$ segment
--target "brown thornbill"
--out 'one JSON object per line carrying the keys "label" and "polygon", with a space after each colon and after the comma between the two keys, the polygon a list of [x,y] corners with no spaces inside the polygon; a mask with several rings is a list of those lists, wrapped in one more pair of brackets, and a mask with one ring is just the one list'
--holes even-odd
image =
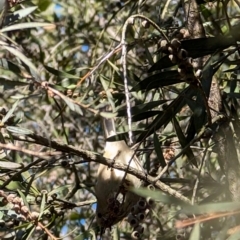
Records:
{"label": "brown thornbill", "polygon": [[[135,176],[130,174],[125,174],[125,172],[110,167],[102,164],[99,165],[96,187],[95,185],[95,191],[97,199],[97,206],[96,213],[97,221],[103,231],[107,228],[109,228],[120,221],[130,213],[132,208],[139,201],[139,196],[128,190],[130,187],[139,188],[141,185],[141,180]],[[135,155],[135,152],[131,149],[129,147],[124,140],[114,141],[108,141],[108,138],[116,135],[115,124],[114,119],[108,119],[102,118],[102,123],[105,134],[106,139],[107,139],[105,147],[103,156],[107,159],[111,159],[113,163],[120,164],[118,163],[124,164],[136,169],[136,170],[141,171],[142,167],[138,159]]]}

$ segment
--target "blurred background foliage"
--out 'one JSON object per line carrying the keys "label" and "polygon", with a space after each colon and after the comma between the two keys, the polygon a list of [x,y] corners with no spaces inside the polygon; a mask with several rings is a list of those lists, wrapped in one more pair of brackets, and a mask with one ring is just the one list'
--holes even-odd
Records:
{"label": "blurred background foliage", "polygon": [[[136,17],[134,24],[128,24],[125,39],[127,46],[127,77],[130,96],[134,143],[139,143],[136,152],[144,167],[145,172],[190,200],[186,203],[177,196],[169,197],[169,189],[163,195],[157,188],[153,193],[142,189],[139,194],[152,197],[156,201],[143,223],[144,231],[139,239],[238,239],[239,219],[239,151],[240,124],[239,119],[239,79],[240,4],[239,0],[205,1],[198,0],[197,4],[205,31],[198,35],[190,31],[192,23],[188,18],[192,11],[186,11],[187,7],[184,1],[131,0],[127,1],[70,0],[66,1],[34,0],[25,1],[9,0],[9,10],[2,1],[0,40],[0,150],[0,199],[0,235],[2,239],[95,239],[99,237],[99,229],[95,223],[94,214],[96,206],[93,188],[98,164],[87,157],[86,150],[101,154],[104,144],[103,132],[100,123],[100,115],[107,116],[100,110],[107,102],[114,103],[115,108],[110,117],[115,116],[119,137],[129,138],[120,45],[123,25],[132,14],[143,14],[162,30],[163,34],[146,19]],[[102,239],[131,239],[132,228],[124,220],[103,235]]]}

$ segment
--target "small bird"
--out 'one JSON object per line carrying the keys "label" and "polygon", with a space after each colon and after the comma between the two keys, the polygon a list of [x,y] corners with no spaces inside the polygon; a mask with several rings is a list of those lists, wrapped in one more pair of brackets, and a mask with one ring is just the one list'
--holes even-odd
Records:
{"label": "small bird", "polygon": [[[132,192],[128,191],[128,187],[140,187],[142,181],[135,176],[130,174],[125,174],[125,172],[100,164],[98,171],[97,178],[97,182],[95,187],[95,191],[97,200],[97,204],[96,215],[98,224],[104,229],[108,228],[115,224],[121,220],[129,214],[133,206],[138,202],[139,198],[137,195]],[[129,165],[129,166],[138,170],[142,170],[142,167],[138,159],[135,155],[134,151],[130,149],[124,140],[118,141],[106,141],[106,143],[103,156],[108,159],[110,159],[114,162],[118,162]],[[106,139],[112,136],[116,135],[114,119],[109,119],[103,118],[102,121]]]}

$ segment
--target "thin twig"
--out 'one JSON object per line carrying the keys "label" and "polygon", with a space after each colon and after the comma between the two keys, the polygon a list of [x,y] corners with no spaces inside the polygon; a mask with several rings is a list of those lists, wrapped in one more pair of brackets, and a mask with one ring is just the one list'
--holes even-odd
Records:
{"label": "thin twig", "polygon": [[195,201],[196,194],[200,180],[200,176],[205,162],[205,158],[208,151],[208,148],[210,144],[208,142],[208,146],[205,149],[202,159],[199,171],[197,177],[193,190],[192,200],[191,200],[193,205],[194,205],[194,201]]}
{"label": "thin twig", "polygon": [[176,228],[181,228],[189,226],[194,224],[197,223],[205,222],[210,220],[222,217],[231,216],[235,215],[240,213],[240,210],[236,210],[238,211],[232,211],[221,213],[211,213],[203,215],[200,215],[200,216],[185,220],[177,221],[175,225]]}
{"label": "thin twig", "polygon": [[158,30],[163,37],[169,42],[168,38],[167,37],[160,27],[154,22],[145,16],[140,14],[136,14],[129,17],[124,24],[122,31],[121,45],[122,47],[122,58],[123,74],[124,86],[126,102],[127,110],[128,128],[129,128],[128,132],[129,138],[129,143],[131,146],[133,142],[132,137],[133,137],[132,130],[132,119],[131,112],[130,97],[130,93],[128,88],[127,71],[127,63],[126,59],[127,55],[127,44],[125,39],[126,39],[127,26],[133,22],[135,18],[139,18],[145,20],[151,24],[154,28]]}
{"label": "thin twig", "polygon": [[114,49],[102,57],[98,64],[92,68],[93,69],[89,71],[86,75],[81,78],[79,82],[78,82],[76,87],[80,86],[83,81],[88,77],[94,73],[101,65],[113,55],[121,50],[121,44],[118,44]]}

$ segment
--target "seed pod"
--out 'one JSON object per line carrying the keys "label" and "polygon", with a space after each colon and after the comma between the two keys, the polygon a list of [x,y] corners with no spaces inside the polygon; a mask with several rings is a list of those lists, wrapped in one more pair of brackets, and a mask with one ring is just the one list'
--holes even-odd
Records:
{"label": "seed pod", "polygon": [[43,196],[39,195],[38,196],[37,195],[35,199],[36,203],[40,204],[42,200],[42,197]]}
{"label": "seed pod", "polygon": [[185,68],[182,68],[178,67],[178,71],[181,77],[185,77],[186,76],[186,72]]}
{"label": "seed pod", "polygon": [[142,213],[138,213],[136,216],[137,218],[140,222],[144,220],[145,219],[145,215],[142,211]]}
{"label": "seed pod", "polygon": [[140,225],[135,228],[133,229],[136,231],[140,234],[142,234],[144,231],[144,227]]}
{"label": "seed pod", "polygon": [[193,59],[190,57],[189,56],[186,60],[186,64],[187,66],[191,66],[192,68],[193,64]]}
{"label": "seed pod", "polygon": [[148,27],[149,29],[150,25],[149,21],[145,20],[143,21],[142,22],[142,26],[147,29]]}
{"label": "seed pod", "polygon": [[56,210],[55,212],[57,216],[63,216],[64,215],[64,211],[62,210]]}
{"label": "seed pod", "polygon": [[54,200],[57,198],[57,193],[55,193],[51,195]]}
{"label": "seed pod", "polygon": [[48,211],[44,214],[44,218],[45,216],[48,220],[49,219],[52,217],[52,213],[51,215],[50,211]]}
{"label": "seed pod", "polygon": [[3,197],[1,203],[2,207],[3,206],[7,204],[8,204],[8,203],[7,199]]}
{"label": "seed pod", "polygon": [[154,204],[154,200],[150,197],[149,196],[146,200],[148,204],[149,207],[152,207]]}
{"label": "seed pod", "polygon": [[171,54],[170,53],[169,58],[171,61],[171,62],[175,64],[176,62],[177,64],[177,57],[176,59],[175,55]]}
{"label": "seed pod", "polygon": [[0,228],[3,228],[5,225],[5,221],[1,219],[0,222]]}
{"label": "seed pod", "polygon": [[[0,197],[5,197],[5,194],[3,190],[0,190]],[[1,112],[3,110],[2,108]],[[5,109],[4,108],[4,110],[5,110]]]}
{"label": "seed pod", "polygon": [[178,40],[182,40],[183,38],[183,34],[180,32],[175,35],[175,36]]}
{"label": "seed pod", "polygon": [[139,221],[136,217],[131,214],[129,214],[128,217],[128,221],[132,227],[137,227],[139,223]]}
{"label": "seed pod", "polygon": [[128,23],[132,25],[134,25],[135,19],[136,18],[132,17],[128,19]]}
{"label": "seed pod", "polygon": [[10,202],[14,201],[12,200],[17,196],[13,194],[9,194],[7,197],[7,201]]}
{"label": "seed pod", "polygon": [[156,190],[155,189],[155,188],[151,183],[149,186],[148,184],[148,189],[152,191]]}
{"label": "seed pod", "polygon": [[50,204],[54,202],[54,200],[52,196],[48,196],[47,202]]}
{"label": "seed pod", "polygon": [[68,89],[66,92],[66,95],[69,97],[71,97],[73,93],[73,90],[72,89]]}
{"label": "seed pod", "polygon": [[128,216],[127,221],[129,222],[133,219],[135,218],[133,214],[129,213]]}
{"label": "seed pod", "polygon": [[24,216],[25,215],[28,213],[29,213],[29,211],[28,207],[24,206],[22,206],[21,208],[21,212]]}
{"label": "seed pod", "polygon": [[188,54],[186,50],[184,49],[180,49],[177,55],[179,59],[185,60],[187,58]]}
{"label": "seed pod", "polygon": [[175,38],[171,40],[171,46],[177,50],[178,50],[181,45],[181,42],[177,39]]}
{"label": "seed pod", "polygon": [[37,232],[41,232],[42,230],[41,226],[39,226],[37,225],[35,229]]}
{"label": "seed pod", "polygon": [[137,204],[133,206],[131,210],[132,215],[133,214],[135,214],[139,213],[139,209]]}
{"label": "seed pod", "polygon": [[19,213],[20,211],[20,206],[18,204],[14,204],[13,209],[16,213]]}
{"label": "seed pod", "polygon": [[19,204],[20,206],[21,202],[21,199],[18,197],[14,197],[16,198],[12,199],[12,203],[15,204]]}
{"label": "seed pod", "polygon": [[160,47],[161,51],[167,51],[168,49],[168,44],[167,40],[164,39],[160,41]]}
{"label": "seed pod", "polygon": [[71,165],[69,163],[66,159],[62,159],[60,162],[60,163],[63,168],[67,168]]}
{"label": "seed pod", "polygon": [[141,210],[142,211],[146,209],[147,205],[145,199],[140,199],[137,203],[137,205],[140,211]]}
{"label": "seed pod", "polygon": [[184,40],[185,39],[190,37],[189,31],[186,29],[181,29],[180,32],[183,36]]}
{"label": "seed pod", "polygon": [[196,77],[199,78],[202,76],[202,70],[200,69],[198,69],[195,74]]}
{"label": "seed pod", "polygon": [[14,226],[14,222],[13,221],[9,221],[5,223],[5,226],[8,228],[13,228]]}
{"label": "seed pod", "polygon": [[42,196],[43,194],[47,194],[49,192],[45,189],[41,190],[41,192]]}
{"label": "seed pod", "polygon": [[160,41],[160,46],[161,48],[166,47],[167,47],[168,42],[166,42],[168,41],[164,39]]}
{"label": "seed pod", "polygon": [[26,217],[22,215],[19,215],[17,218],[17,219],[19,222],[26,221]]}
{"label": "seed pod", "polygon": [[138,231],[133,231],[131,235],[132,239],[139,239],[140,235]]}
{"label": "seed pod", "polygon": [[174,51],[174,49],[170,46],[169,45],[167,49],[169,53],[173,53]]}
{"label": "seed pod", "polygon": [[20,200],[19,206],[20,204],[20,207],[24,206],[25,202],[24,204],[22,197]]}

